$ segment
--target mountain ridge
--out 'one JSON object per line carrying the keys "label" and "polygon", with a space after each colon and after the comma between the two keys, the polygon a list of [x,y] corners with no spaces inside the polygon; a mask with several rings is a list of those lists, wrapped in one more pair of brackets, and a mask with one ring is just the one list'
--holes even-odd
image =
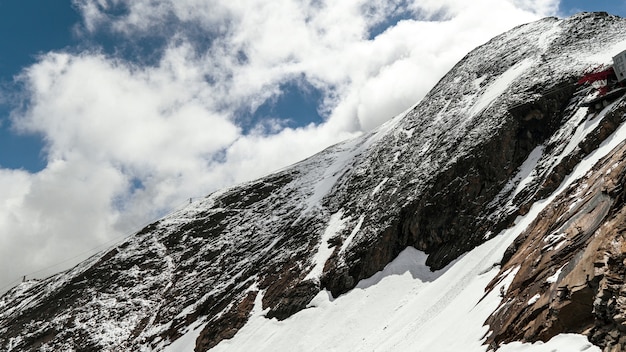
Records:
{"label": "mountain ridge", "polygon": [[[316,155],[264,178],[219,191],[146,227],[119,246],[68,271],[39,282],[28,282],[11,290],[0,299],[0,346],[9,350],[29,349],[104,350],[129,349],[163,349],[190,331],[199,329],[194,350],[204,351],[238,335],[260,303],[265,319],[287,320],[307,308],[322,291],[337,299],[382,270],[409,247],[427,253],[424,265],[435,271],[453,266],[461,257],[515,225],[515,218],[528,214],[533,205],[556,191],[587,155],[591,155],[618,129],[624,117],[622,98],[599,113],[591,113],[579,104],[591,91],[574,83],[589,67],[603,63],[625,44],[615,33],[626,33],[626,20],[603,13],[583,13],[564,20],[549,18],[518,27],[495,38],[468,54],[414,107],[370,133],[328,148]],[[521,246],[515,241],[503,257],[501,279],[514,269],[506,266]],[[492,347],[514,340],[493,329]],[[597,336],[594,342],[606,346],[625,343]],[[521,337],[531,342],[542,336],[528,336]],[[493,317],[492,322],[507,320]]]}

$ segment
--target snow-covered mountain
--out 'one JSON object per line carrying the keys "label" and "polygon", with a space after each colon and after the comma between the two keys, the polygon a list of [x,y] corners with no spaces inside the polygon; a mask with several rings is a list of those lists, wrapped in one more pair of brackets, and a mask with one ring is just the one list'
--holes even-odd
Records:
{"label": "snow-covered mountain", "polygon": [[565,20],[549,18],[513,29],[469,53],[417,105],[369,134],[337,145],[299,163],[261,179],[217,192],[147,227],[123,243],[47,280],[23,282],[0,298],[0,349],[11,351],[35,350],[50,351],[164,351],[445,351],[592,350],[618,351],[626,348],[626,271],[625,206],[626,148],[626,102],[622,96],[599,110],[581,106],[581,101],[597,93],[590,87],[577,85],[577,80],[590,69],[611,63],[612,56],[626,49],[626,19],[599,13],[583,13]]}

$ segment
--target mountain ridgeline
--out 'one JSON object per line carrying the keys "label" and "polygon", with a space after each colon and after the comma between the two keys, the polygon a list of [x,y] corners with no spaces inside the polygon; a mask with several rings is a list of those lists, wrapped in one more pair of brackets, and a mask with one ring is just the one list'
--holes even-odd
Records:
{"label": "mountain ridgeline", "polygon": [[[11,351],[36,350],[162,350],[192,330],[197,331],[192,350],[206,351],[235,336],[247,324],[255,306],[264,312],[264,319],[287,320],[307,308],[321,290],[336,298],[353,290],[358,283],[380,271],[409,246],[428,254],[426,265],[433,271],[449,268],[479,245],[495,239],[542,205],[532,223],[509,243],[485,292],[501,289],[501,306],[486,318],[489,330],[482,341],[485,351],[513,341],[545,341],[564,332],[583,334],[604,351],[626,351],[626,270],[625,207],[626,147],[622,127],[626,118],[626,101],[619,96],[598,110],[580,105],[585,99],[598,93],[590,86],[576,84],[579,78],[626,48],[626,20],[603,13],[583,13],[567,19],[548,18],[516,28],[489,41],[464,57],[416,106],[369,133],[337,145],[272,175],[215,193],[144,228],[123,243],[67,271],[42,280],[26,281],[0,297],[0,349]],[[498,286],[511,272],[515,274],[509,287]],[[259,341],[259,350],[273,350]]]}

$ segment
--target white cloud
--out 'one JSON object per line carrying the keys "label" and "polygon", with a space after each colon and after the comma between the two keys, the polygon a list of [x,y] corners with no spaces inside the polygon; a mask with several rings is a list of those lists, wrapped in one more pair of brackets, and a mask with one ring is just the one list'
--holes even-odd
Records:
{"label": "white cloud", "polygon": [[[119,213],[111,207],[111,195],[120,190],[124,180],[119,171],[113,167],[87,161],[70,163],[62,161],[57,161],[49,164],[47,168],[38,174],[31,175],[23,171],[0,170],[0,187],[3,199],[0,215],[0,227],[2,231],[0,238],[0,264],[3,268],[0,287],[23,274],[44,268],[57,261],[64,260],[73,255],[91,248],[97,243],[101,243],[120,234],[115,228],[115,222]],[[43,274],[53,274],[52,270]]]}
{"label": "white cloud", "polygon": [[532,12],[542,16],[555,16],[559,8],[560,0],[554,0],[550,1],[542,0],[514,0],[513,4],[523,10]]}
{"label": "white cloud", "polygon": [[[417,102],[455,62],[471,49],[510,27],[555,11],[559,1],[547,0],[410,1],[356,0],[337,1],[129,0],[74,0],[83,17],[83,36],[106,30],[132,43],[146,36],[162,35],[168,43],[155,64],[143,67],[127,58],[113,57],[93,52],[44,54],[18,78],[25,85],[26,105],[12,116],[13,123],[21,132],[41,134],[46,142],[47,167],[37,174],[0,169],[0,244],[1,285],[9,280],[136,229],[141,223],[192,196],[200,196],[224,186],[258,177],[297,161],[336,142],[371,129]],[[282,84],[303,80],[323,93],[324,123],[291,129],[272,122],[245,135],[238,112],[252,111],[269,99],[276,98]],[[383,24],[389,27],[373,39],[369,35]],[[412,16],[395,24],[391,18]]]}

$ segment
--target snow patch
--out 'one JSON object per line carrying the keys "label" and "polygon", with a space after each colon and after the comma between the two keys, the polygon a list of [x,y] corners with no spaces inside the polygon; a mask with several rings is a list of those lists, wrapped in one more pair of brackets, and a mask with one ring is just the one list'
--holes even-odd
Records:
{"label": "snow patch", "polygon": [[[505,92],[512,83],[531,67],[535,61],[531,59],[526,59],[509,68],[488,86],[480,96],[478,100],[471,108],[469,112],[470,115],[474,115],[480,112],[486,108],[499,96]],[[476,84],[475,80],[474,84]]]}
{"label": "snow patch", "polygon": [[518,172],[514,178],[513,178],[512,182],[517,182],[517,185],[513,193],[513,198],[523,190],[527,185],[533,181],[536,176],[533,172],[542,156],[544,151],[544,146],[538,146],[533,150],[521,166]]}
{"label": "snow patch", "polygon": [[354,238],[361,228],[362,225],[364,220],[364,216],[362,214],[359,219],[357,224],[350,234],[346,239],[342,245],[341,250],[340,248],[340,253],[343,253],[348,247]]}
{"label": "snow patch", "polygon": [[382,189],[383,185],[390,179],[387,177],[385,177],[373,190],[371,193],[371,196],[373,196],[379,192]]}
{"label": "snow patch", "polygon": [[532,305],[536,303],[540,298],[541,297],[539,293],[538,293],[532,297],[531,298],[527,303],[528,305]]}
{"label": "snow patch", "polygon": [[577,334],[559,334],[545,343],[541,342],[529,343],[514,342],[503,345],[496,351],[501,352],[570,352],[574,351],[597,352],[601,352],[600,348],[591,344],[586,336]]}
{"label": "snow patch", "polygon": [[482,76],[474,80],[472,84],[476,90],[480,90],[482,88],[482,84],[485,80],[488,77],[485,75]]}
{"label": "snow patch", "polygon": [[564,242],[566,238],[566,234],[564,233],[554,233],[545,237],[543,241],[547,243],[547,245],[543,247],[544,250],[548,250],[556,245],[558,246],[553,249],[558,249]]}
{"label": "snow patch", "polygon": [[[552,165],[560,164],[561,160],[573,152],[589,133],[593,131],[599,124],[608,111],[612,108],[614,104],[611,104],[604,109],[594,118],[590,120],[586,120],[578,125],[578,127],[575,131],[573,136],[569,140],[569,142]],[[588,108],[580,108],[572,119],[572,122],[582,121],[588,115]]]}
{"label": "snow patch", "polygon": [[[517,266],[510,268],[498,276],[498,280],[494,286],[494,291],[496,291],[495,287],[498,287],[497,291],[499,292],[500,297],[503,297],[505,292],[507,292],[515,277],[517,273],[521,267]],[[505,306],[501,304],[497,309],[493,312],[494,314],[500,310],[500,309]]]}
{"label": "snow patch", "polygon": [[314,267],[305,278],[304,280],[313,279],[318,279],[322,273],[325,264],[328,259],[332,255],[334,247],[329,247],[328,241],[342,230],[346,222],[350,218],[342,219],[343,214],[343,209],[331,216],[327,227],[322,236],[320,245],[317,252],[313,258]]}
{"label": "snow patch", "polygon": [[546,279],[546,282],[550,283],[554,283],[557,282],[560,275],[564,267],[564,266],[560,268],[555,272],[555,274],[551,276]]}

